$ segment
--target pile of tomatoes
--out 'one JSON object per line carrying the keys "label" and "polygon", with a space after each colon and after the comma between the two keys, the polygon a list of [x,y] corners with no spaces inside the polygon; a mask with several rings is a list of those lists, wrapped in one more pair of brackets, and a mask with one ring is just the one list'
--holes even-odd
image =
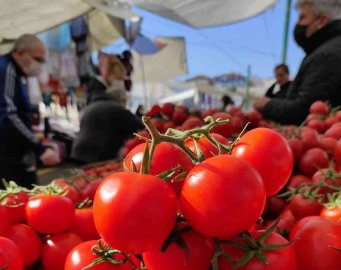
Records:
{"label": "pile of tomatoes", "polygon": [[[226,114],[212,111],[201,114],[201,122],[188,128],[179,128],[165,136],[153,119],[144,116],[143,120],[149,132],[144,131],[135,139],[139,141],[126,155],[123,165],[123,171],[113,173],[110,166],[103,165],[86,171],[87,176],[77,175],[67,181],[59,178],[47,187],[35,187],[31,190],[21,188],[11,182],[0,194],[0,269],[79,270],[84,269],[147,270],[228,270],[232,269],[251,270],[257,269],[296,270],[341,270],[341,216],[341,132],[338,124],[340,113],[329,109],[323,102],[314,103],[307,124],[299,127],[283,127],[263,120],[257,111],[245,115],[239,108],[231,108]],[[186,123],[188,115],[185,107],[178,108],[165,104],[161,112],[178,125]],[[246,122],[250,123],[246,131],[239,135]],[[106,178],[89,181],[89,176]]]}

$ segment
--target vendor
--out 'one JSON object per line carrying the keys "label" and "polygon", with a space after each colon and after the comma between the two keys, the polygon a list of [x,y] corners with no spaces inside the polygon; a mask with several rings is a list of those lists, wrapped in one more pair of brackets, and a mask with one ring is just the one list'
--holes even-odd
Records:
{"label": "vendor", "polygon": [[298,45],[304,49],[306,55],[300,67],[298,74],[293,82],[285,99],[273,99],[266,97],[257,100],[254,105],[257,110],[261,111],[266,119],[272,120],[282,124],[294,124],[298,125],[303,122],[309,113],[309,109],[312,103],[319,100],[325,101],[329,101],[333,107],[341,105],[341,78],[340,74],[341,70],[341,2],[333,0],[299,0],[296,4],[296,8],[301,10],[298,22],[294,31],[294,36]]}
{"label": "vendor", "polygon": [[[268,90],[265,96],[270,98],[279,99],[285,99],[290,85],[292,81],[289,81],[289,69],[287,65],[283,64],[276,66],[275,71],[276,79],[276,83],[271,86]],[[275,92],[275,89],[278,84],[279,86],[279,91]]]}
{"label": "vendor", "polygon": [[128,110],[125,108],[126,102],[126,94],[123,86],[119,88],[117,85],[110,88],[104,93],[96,95],[89,106],[86,109],[81,121],[80,131],[74,143],[72,154],[72,159],[78,164],[86,164],[108,160],[117,158],[120,148],[124,146],[125,141],[136,132],[144,128],[144,126],[140,120]]}

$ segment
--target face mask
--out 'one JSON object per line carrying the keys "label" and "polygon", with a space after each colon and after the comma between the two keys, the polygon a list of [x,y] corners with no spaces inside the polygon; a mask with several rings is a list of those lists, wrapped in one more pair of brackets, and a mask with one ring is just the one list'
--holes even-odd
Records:
{"label": "face mask", "polygon": [[125,89],[124,85],[124,81],[120,80],[113,80],[111,85],[113,88],[120,89],[124,90]]}
{"label": "face mask", "polygon": [[294,30],[294,37],[297,44],[302,48],[304,48],[306,46],[308,38],[306,35],[307,29],[310,26],[306,25],[303,25],[297,24]]}
{"label": "face mask", "polygon": [[30,66],[24,69],[24,72],[27,76],[32,77],[36,77],[40,75],[42,71],[42,65],[36,61],[34,60],[32,60]]}

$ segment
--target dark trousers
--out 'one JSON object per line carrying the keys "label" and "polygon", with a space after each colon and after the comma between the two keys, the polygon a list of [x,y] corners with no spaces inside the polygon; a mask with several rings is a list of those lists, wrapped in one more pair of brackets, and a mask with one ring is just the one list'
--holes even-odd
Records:
{"label": "dark trousers", "polygon": [[[13,164],[7,164],[2,162],[1,164],[0,162],[0,180],[4,178],[7,182],[12,181],[13,181],[19,185],[19,186],[24,187],[31,189],[33,184],[37,184],[38,183],[38,179],[36,173],[36,171],[30,172],[29,172],[20,166],[17,166]],[[2,183],[2,181],[0,181],[0,185],[1,189],[5,189]]]}

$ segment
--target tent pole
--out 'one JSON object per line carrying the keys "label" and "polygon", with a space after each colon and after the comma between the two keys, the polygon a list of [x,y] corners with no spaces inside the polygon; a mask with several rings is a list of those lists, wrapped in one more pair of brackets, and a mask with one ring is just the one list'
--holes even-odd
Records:
{"label": "tent pole", "polygon": [[244,108],[247,112],[249,108],[249,95],[250,87],[251,71],[251,65],[248,65],[247,74],[246,88],[246,92],[244,104]]}
{"label": "tent pole", "polygon": [[282,59],[282,63],[285,64],[286,62],[287,55],[288,39],[288,35],[290,23],[291,4],[291,0],[287,0],[286,11],[285,24],[284,35],[283,46]]}
{"label": "tent pole", "polygon": [[140,54],[140,62],[141,68],[142,78],[144,93],[144,107],[147,108],[148,108],[148,99],[147,95],[146,80],[145,69],[144,67],[143,56],[144,55]]}

